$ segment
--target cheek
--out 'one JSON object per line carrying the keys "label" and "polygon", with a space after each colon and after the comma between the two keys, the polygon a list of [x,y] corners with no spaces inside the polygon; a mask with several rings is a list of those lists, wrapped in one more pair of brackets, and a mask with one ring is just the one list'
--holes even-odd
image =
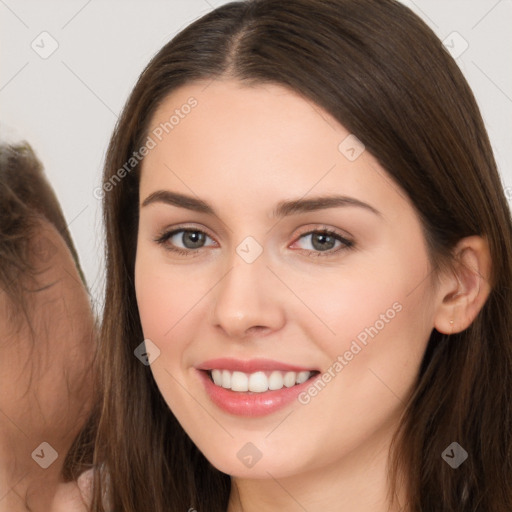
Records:
{"label": "cheek", "polygon": [[170,273],[162,265],[156,256],[154,251],[139,239],[136,256],[134,273],[137,304],[144,337],[153,341],[160,340],[171,327],[173,319],[170,315],[174,314],[176,305],[183,293],[186,293],[187,289],[179,286],[174,279],[170,279]]}
{"label": "cheek", "polygon": [[153,254],[153,251],[142,251],[137,256],[135,267],[135,285],[137,302],[144,338],[149,338],[157,345],[163,357],[174,365],[180,360],[175,356],[184,349],[186,338],[183,334],[183,330],[188,328],[188,333],[193,326],[188,325],[190,318],[196,318],[198,312],[206,301],[203,300],[212,286],[205,275],[200,275],[189,268],[167,265],[162,260],[161,256]]}
{"label": "cheek", "polygon": [[148,339],[158,347],[159,355],[149,366],[161,394],[172,411],[182,411],[181,418],[187,417],[185,404],[183,400],[183,392],[177,382],[182,380],[180,367],[185,349],[186,341],[184,337],[178,335],[187,319],[186,311],[191,307],[194,293],[189,291],[194,289],[185,277],[183,272],[171,270],[151,256],[151,251],[137,251],[137,257],[135,265],[135,286],[137,302],[144,339]]}
{"label": "cheek", "polygon": [[[431,298],[429,294],[428,263],[427,258],[416,253],[415,257],[405,251],[399,255],[382,253],[380,259],[337,273],[336,279],[322,279],[314,284],[311,277],[302,281],[300,293],[318,318],[312,323],[310,318],[304,319],[301,326],[328,357],[325,359],[324,378],[334,395],[325,392],[324,397],[340,395],[356,410],[366,413],[373,408],[377,411],[387,407],[399,397],[405,397],[416,377],[432,328]],[[294,316],[299,319],[298,310]]]}
{"label": "cheek", "polygon": [[[415,277],[423,274],[413,269],[409,275],[396,275],[389,271],[389,266],[382,264],[384,271],[381,275],[373,275],[365,269],[344,271],[339,269],[329,274],[314,273],[302,275],[297,279],[294,291],[301,301],[290,301],[290,305],[295,304],[296,311],[292,315],[297,319],[304,318],[304,326],[310,325],[314,330],[308,329],[318,337],[320,332],[322,338],[333,341],[355,336],[366,328],[378,322],[379,330],[382,329],[380,319],[383,314],[391,319],[396,318],[397,302],[404,307],[409,303],[414,303],[414,295],[410,294]],[[303,306],[308,306],[309,312]]]}

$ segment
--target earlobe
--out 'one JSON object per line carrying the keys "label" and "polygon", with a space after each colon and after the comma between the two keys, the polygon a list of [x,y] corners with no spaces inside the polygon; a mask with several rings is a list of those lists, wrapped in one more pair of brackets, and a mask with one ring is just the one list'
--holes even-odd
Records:
{"label": "earlobe", "polygon": [[484,305],[489,295],[491,289],[490,282],[491,260],[487,239],[477,236],[472,236],[461,239],[454,250],[454,267],[450,275],[445,276],[439,289],[438,304],[434,320],[434,327],[440,332],[447,334],[452,334],[460,332],[470,326]]}

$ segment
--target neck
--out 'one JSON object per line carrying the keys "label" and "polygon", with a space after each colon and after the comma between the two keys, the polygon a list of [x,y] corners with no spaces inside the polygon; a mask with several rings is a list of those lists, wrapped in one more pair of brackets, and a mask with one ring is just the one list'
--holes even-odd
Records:
{"label": "neck", "polygon": [[336,460],[331,464],[290,476],[254,480],[242,478],[232,477],[232,489],[229,500],[227,512],[264,512],[318,510],[325,512],[339,512],[340,510],[354,512],[404,512],[405,494],[404,489],[398,490],[398,498],[392,507],[388,500],[388,456],[390,435],[384,441],[380,435],[378,439],[367,442],[363,448],[352,451],[342,459]]}

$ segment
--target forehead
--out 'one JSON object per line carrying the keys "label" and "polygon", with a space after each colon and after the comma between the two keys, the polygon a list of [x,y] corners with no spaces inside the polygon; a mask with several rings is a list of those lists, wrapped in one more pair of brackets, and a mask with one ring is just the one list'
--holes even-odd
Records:
{"label": "forehead", "polygon": [[[371,154],[364,150],[357,159],[347,158],[347,145],[353,145],[353,135],[327,112],[313,102],[282,86],[274,84],[265,84],[249,87],[232,80],[215,80],[185,85],[167,96],[153,115],[148,132],[155,146],[147,155],[142,164],[141,198],[159,188],[173,189],[202,196],[238,199],[258,198],[258,205],[267,200],[274,203],[285,197],[301,197],[307,194],[343,193],[357,195],[359,199],[384,203],[394,195],[401,199],[395,187]],[[356,153],[362,149],[355,141]]]}
{"label": "forehead", "polygon": [[[224,155],[232,159],[243,160],[265,155],[274,157],[285,156],[289,162],[295,155],[298,160],[306,150],[334,157],[338,156],[337,139],[349,133],[327,113],[307,99],[288,89],[276,84],[264,84],[249,87],[232,80],[215,80],[211,82],[186,85],[171,93],[162,103],[154,114],[151,124],[151,129],[157,139],[162,138],[160,149],[169,149],[170,144],[175,150],[182,149],[207,148],[210,156],[218,161]],[[196,151],[191,151],[186,157],[194,159]]]}

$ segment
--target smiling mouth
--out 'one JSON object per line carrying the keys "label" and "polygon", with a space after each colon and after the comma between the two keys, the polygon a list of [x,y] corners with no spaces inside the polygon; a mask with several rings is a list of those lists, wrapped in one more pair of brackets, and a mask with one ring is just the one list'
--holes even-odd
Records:
{"label": "smiling mouth", "polygon": [[289,388],[303,383],[319,374],[318,370],[294,372],[296,371],[281,371],[277,370],[271,371],[259,371],[252,373],[247,373],[239,371],[232,371],[224,369],[212,369],[210,370],[205,370],[211,380],[216,386],[236,392],[246,392],[261,393],[269,391],[276,391],[285,387]]}

